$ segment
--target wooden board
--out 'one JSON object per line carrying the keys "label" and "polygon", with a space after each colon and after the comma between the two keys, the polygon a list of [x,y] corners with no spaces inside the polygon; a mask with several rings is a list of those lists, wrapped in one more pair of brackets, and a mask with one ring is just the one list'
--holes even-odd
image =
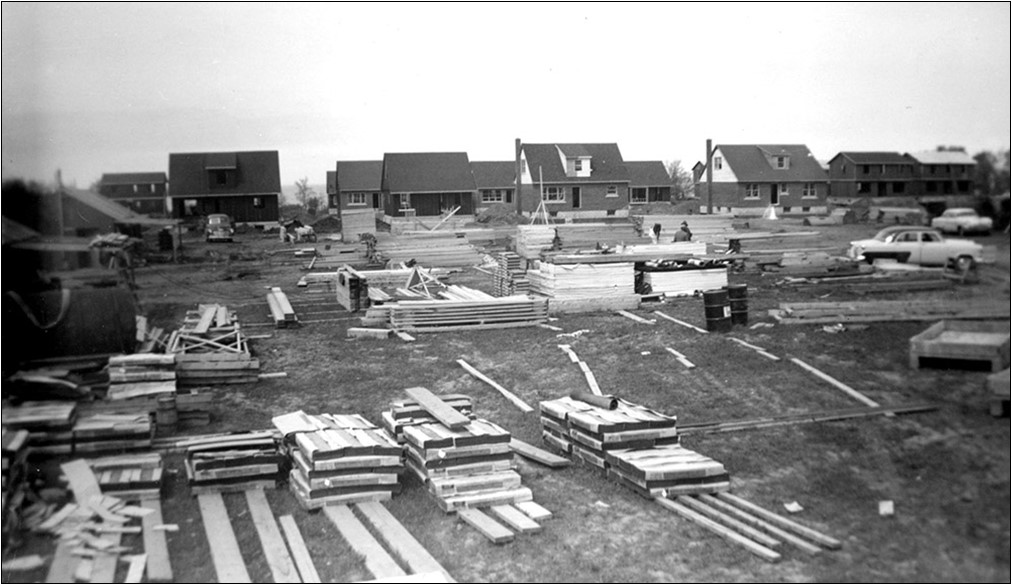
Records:
{"label": "wooden board", "polygon": [[414,400],[418,402],[423,408],[444,425],[452,430],[461,430],[469,424],[470,419],[444,402],[437,396],[427,389],[419,387],[405,389],[405,393]]}
{"label": "wooden board", "polygon": [[660,505],[693,522],[729,542],[743,547],[750,552],[770,562],[778,562],[782,556],[775,551],[756,542],[674,501],[659,497],[654,500]]}
{"label": "wooden board", "polygon": [[802,525],[790,519],[765,509],[744,499],[729,493],[722,493],[717,495],[717,499],[721,500],[762,518],[771,523],[800,535],[826,548],[833,550],[839,549],[843,546],[840,541],[808,527]]}
{"label": "wooden board", "polygon": [[490,508],[493,515],[497,517],[513,530],[522,533],[534,533],[541,532],[542,528],[539,524],[529,517],[524,512],[511,505],[504,504],[500,505],[495,505]]}
{"label": "wooden board", "polygon": [[97,480],[90,467],[84,459],[78,459],[60,465],[61,469],[67,478],[74,496],[78,503],[84,504],[91,500],[92,497],[101,497],[102,493]]}
{"label": "wooden board", "polygon": [[329,505],[324,507],[324,512],[354,551],[363,558],[366,566],[376,579],[383,579],[407,575],[390,555],[355,516],[350,508],[345,505]]}
{"label": "wooden board", "polygon": [[216,493],[198,494],[198,501],[217,576],[219,583],[250,583],[251,581],[243,559],[221,495]]}
{"label": "wooden board", "polygon": [[355,505],[391,550],[406,563],[410,571],[415,574],[437,572],[442,574],[449,580],[453,579],[442,566],[388,510],[385,506],[377,502],[368,502]]}
{"label": "wooden board", "polygon": [[265,559],[270,567],[273,578],[276,583],[296,583],[301,582],[299,574],[289,553],[263,490],[247,490],[245,494],[250,514],[262,545]]}
{"label": "wooden board", "polygon": [[484,536],[492,542],[496,544],[502,544],[514,540],[514,533],[504,526],[478,509],[474,508],[460,509],[457,513],[459,518],[476,529]]}
{"label": "wooden board", "polygon": [[512,451],[526,458],[552,468],[560,468],[572,465],[570,460],[556,455],[515,438],[511,438],[510,447]]}
{"label": "wooden board", "polygon": [[305,583],[321,583],[321,580],[296,522],[292,515],[286,515],[280,517],[279,520],[290,549],[301,579]]}
{"label": "wooden board", "polygon": [[781,546],[781,542],[753,527],[705,503],[697,497],[687,496],[679,496],[674,499],[689,508],[729,527],[764,546],[776,550]]}
{"label": "wooden board", "polygon": [[519,502],[512,505],[524,513],[533,520],[540,522],[541,521],[546,520],[552,517],[552,512],[533,501],[529,501],[525,502]]}

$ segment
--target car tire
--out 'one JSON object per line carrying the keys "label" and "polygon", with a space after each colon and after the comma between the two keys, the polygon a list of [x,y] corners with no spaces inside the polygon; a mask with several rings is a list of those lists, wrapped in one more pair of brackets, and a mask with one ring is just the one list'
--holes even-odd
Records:
{"label": "car tire", "polygon": [[954,266],[957,271],[961,272],[965,272],[970,269],[974,265],[974,261],[972,257],[966,255],[957,257],[956,261]]}

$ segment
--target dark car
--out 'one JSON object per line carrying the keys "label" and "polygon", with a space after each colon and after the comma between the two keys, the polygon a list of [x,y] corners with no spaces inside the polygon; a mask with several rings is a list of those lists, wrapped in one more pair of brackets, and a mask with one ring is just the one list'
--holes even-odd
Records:
{"label": "dark car", "polygon": [[209,214],[207,218],[205,226],[205,238],[207,242],[218,241],[232,242],[235,231],[229,216],[225,214]]}

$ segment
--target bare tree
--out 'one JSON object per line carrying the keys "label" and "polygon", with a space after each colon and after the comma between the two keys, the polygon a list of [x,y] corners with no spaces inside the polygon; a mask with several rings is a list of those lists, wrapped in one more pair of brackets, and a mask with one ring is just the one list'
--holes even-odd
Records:
{"label": "bare tree", "polygon": [[297,201],[304,209],[308,209],[312,199],[316,198],[316,191],[310,187],[308,183],[308,177],[305,177],[295,182],[296,192],[296,197]]}
{"label": "bare tree", "polygon": [[681,160],[673,160],[667,164],[667,171],[671,180],[672,190],[672,200],[680,200],[685,199],[692,189],[692,177],[691,173],[683,167]]}

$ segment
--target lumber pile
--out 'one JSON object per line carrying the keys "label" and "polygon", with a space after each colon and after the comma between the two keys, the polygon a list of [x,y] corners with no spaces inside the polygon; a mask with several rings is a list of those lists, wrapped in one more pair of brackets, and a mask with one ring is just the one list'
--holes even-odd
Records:
{"label": "lumber pile", "polygon": [[506,251],[495,255],[496,265],[493,271],[493,294],[497,297],[528,294],[530,290],[530,283],[526,276],[526,260],[515,253]]}
{"label": "lumber pile", "polygon": [[185,456],[185,466],[191,493],[196,494],[219,492],[242,491],[249,489],[274,489],[279,479],[283,477],[285,458],[279,450],[274,434],[268,431],[244,432],[218,436],[194,438],[181,442]]}
{"label": "lumber pile", "polygon": [[149,498],[158,498],[161,492],[163,469],[163,461],[160,454],[153,452],[110,456],[86,460],[103,492],[127,500]]}
{"label": "lumber pile", "polygon": [[294,310],[287,296],[280,287],[272,287],[266,296],[272,320],[274,321],[276,328],[284,328],[297,327],[299,322]]}
{"label": "lumber pile", "polygon": [[233,314],[223,305],[198,305],[198,311],[189,311],[182,327],[174,332],[170,339],[168,353],[175,354],[177,381],[178,386],[197,386],[223,384],[251,383],[258,381],[259,361],[251,356],[246,338]]}
{"label": "lumber pile", "polygon": [[556,236],[555,226],[537,225],[517,225],[514,248],[517,254],[524,259],[538,259],[543,251],[553,249]]}
{"label": "lumber pile", "polygon": [[34,455],[89,454],[111,451],[150,449],[155,429],[148,413],[95,413],[80,415],[75,402],[26,402],[16,406],[4,407],[2,416],[5,428],[26,431],[30,453]]}
{"label": "lumber pile", "polygon": [[868,264],[818,251],[811,252],[784,252],[780,255],[765,258],[761,257],[753,258],[762,271],[800,277],[824,278],[833,277],[852,276],[872,273],[875,269]]}
{"label": "lumber pile", "polygon": [[533,269],[526,271],[532,293],[553,299],[595,299],[603,297],[622,297],[635,294],[634,285],[634,263],[626,262],[603,264],[559,264],[537,261]]}
{"label": "lumber pile", "polygon": [[125,400],[144,397],[154,398],[176,394],[176,369],[175,356],[171,354],[138,353],[127,355],[109,357],[108,363],[109,384],[106,398],[110,400]]}
{"label": "lumber pile", "polygon": [[498,298],[485,295],[489,298],[478,298],[471,295],[472,300],[404,300],[383,305],[379,313],[386,318],[394,329],[412,332],[429,332],[533,326],[547,321],[547,301],[518,295]]}
{"label": "lumber pile", "polygon": [[[417,400],[409,398],[392,401],[390,410],[382,411],[381,416],[381,425],[399,444],[403,445],[407,442],[402,430],[408,426],[440,422],[428,412]],[[466,417],[471,418],[473,413],[473,402],[470,396],[460,394],[445,394],[439,396],[442,401],[451,408],[459,412]]]}
{"label": "lumber pile", "polygon": [[712,459],[678,445],[660,445],[650,448],[606,451],[607,474],[645,497],[669,497],[680,494],[714,493],[728,489],[730,478],[723,465]]}
{"label": "lumber pile", "polygon": [[1009,322],[983,321],[941,321],[934,324],[924,331],[910,338],[910,368],[917,369],[937,360],[943,360],[946,366],[958,364],[963,367],[982,365],[989,371],[996,372],[1008,367],[1010,359],[1010,335]]}
{"label": "lumber pile", "polygon": [[467,238],[454,233],[435,232],[396,236],[382,232],[375,234],[375,239],[369,241],[367,253],[370,260],[375,263],[394,265],[402,262],[447,267],[461,267],[479,265],[482,260],[480,253],[468,242]]}
{"label": "lumber pile", "polygon": [[668,296],[679,296],[692,295],[699,291],[719,289],[728,285],[728,262],[721,260],[694,260],[672,260],[651,261],[636,265],[641,276],[639,280],[642,284],[638,291],[642,294],[659,293]]}
{"label": "lumber pile", "polygon": [[309,415],[300,410],[273,418],[273,422],[284,438],[284,446],[293,466],[289,475],[289,487],[302,507],[306,509],[316,509],[327,505],[389,500],[402,489],[397,477],[402,471],[402,447],[385,431],[358,414],[347,415],[331,414]]}
{"label": "lumber pile", "polygon": [[1010,307],[1007,301],[988,298],[953,300],[920,300],[781,303],[779,309],[770,309],[769,314],[782,324],[826,324],[856,322],[914,321],[950,319],[1009,319]]}
{"label": "lumber pile", "polygon": [[652,228],[656,223],[661,225],[660,241],[671,241],[675,232],[679,230],[682,222],[686,222],[692,232],[694,240],[701,241],[714,241],[734,233],[733,218],[725,216],[683,215],[644,215],[631,217],[637,232],[645,237],[650,237]]}
{"label": "lumber pile", "polygon": [[29,435],[28,430],[9,428],[5,425],[0,428],[0,445],[2,445],[2,520],[0,526],[2,526],[3,546],[6,547],[8,538],[19,522],[19,510],[26,496],[27,464]]}

